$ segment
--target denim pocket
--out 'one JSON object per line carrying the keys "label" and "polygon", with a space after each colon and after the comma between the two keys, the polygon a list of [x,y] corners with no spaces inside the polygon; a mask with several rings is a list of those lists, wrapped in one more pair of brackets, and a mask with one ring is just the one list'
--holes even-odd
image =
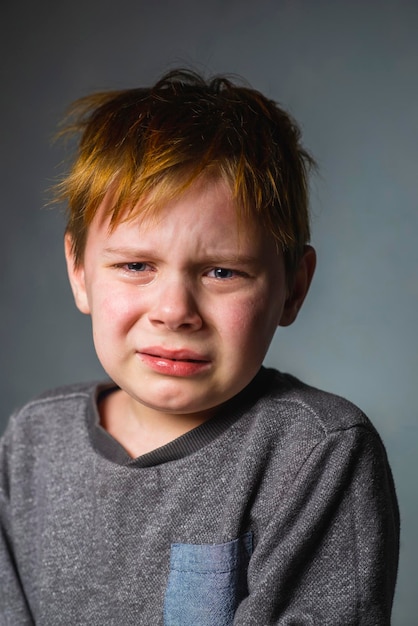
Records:
{"label": "denim pocket", "polygon": [[247,569],[252,550],[252,533],[250,532],[237,539],[221,544],[205,544],[201,545],[187,544],[172,544],[171,548],[170,571],[164,605],[164,626],[231,626],[238,603],[247,595]]}

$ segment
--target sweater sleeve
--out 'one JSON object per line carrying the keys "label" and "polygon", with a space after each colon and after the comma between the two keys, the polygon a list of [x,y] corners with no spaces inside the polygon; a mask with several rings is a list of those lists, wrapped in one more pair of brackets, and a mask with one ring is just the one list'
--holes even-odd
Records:
{"label": "sweater sleeve", "polygon": [[234,621],[235,626],[264,625],[378,626],[389,625],[397,569],[399,518],[393,483],[384,448],[376,432],[361,426],[331,433],[315,446],[301,464],[285,495],[278,498],[273,486],[269,498],[280,500],[273,508],[274,512],[266,528],[260,531],[248,569],[248,596],[238,607]]}
{"label": "sweater sleeve", "polygon": [[30,626],[34,624],[22,586],[13,546],[12,515],[10,499],[9,478],[9,472],[7,458],[7,448],[6,435],[0,442],[0,626]]}

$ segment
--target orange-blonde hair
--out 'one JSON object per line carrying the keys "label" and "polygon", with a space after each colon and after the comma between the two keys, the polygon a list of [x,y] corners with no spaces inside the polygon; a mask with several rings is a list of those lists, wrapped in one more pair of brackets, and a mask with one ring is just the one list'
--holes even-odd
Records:
{"label": "orange-blonde hair", "polygon": [[187,70],[175,70],[165,75],[152,87],[97,93],[77,100],[70,111],[71,121],[63,131],[81,133],[77,156],[70,172],[57,187],[57,199],[67,201],[69,207],[67,229],[71,237],[75,264],[81,265],[89,226],[105,196],[110,193],[112,197],[110,216],[111,227],[139,211],[153,213],[167,201],[179,195],[200,176],[205,174],[222,177],[230,184],[240,216],[256,220],[272,234],[283,250],[288,274],[292,274],[310,237],[308,206],[308,172],[314,161],[301,145],[299,128],[287,112],[257,91],[245,86],[238,86],[225,77],[216,77],[206,81],[200,75]]}

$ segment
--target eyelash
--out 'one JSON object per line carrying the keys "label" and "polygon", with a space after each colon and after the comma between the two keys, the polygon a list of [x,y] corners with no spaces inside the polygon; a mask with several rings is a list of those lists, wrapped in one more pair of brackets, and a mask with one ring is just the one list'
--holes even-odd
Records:
{"label": "eyelash", "polygon": [[[131,262],[123,265],[122,268],[123,268],[130,272],[134,273],[138,272],[139,273],[149,268],[148,264],[144,262]],[[142,266],[141,269],[137,268],[134,269],[132,266]]]}
{"label": "eyelash", "polygon": [[152,271],[153,267],[144,262],[129,262],[125,263],[119,263],[112,266],[116,269],[120,270],[128,274],[132,274],[141,273],[147,271]]}
{"label": "eyelash", "polygon": [[[205,276],[221,281],[224,280],[230,280],[236,277],[247,276],[244,272],[220,266],[216,266],[205,272]],[[148,271],[153,271],[154,268],[146,262],[131,262],[118,264],[115,267],[122,270],[128,274],[139,274]],[[219,275],[220,272],[223,275]]]}
{"label": "eyelash", "polygon": [[212,273],[216,274],[218,272],[227,273],[230,275],[226,276],[225,275],[221,276],[217,275],[213,276],[215,279],[222,280],[227,280],[239,275],[242,275],[242,273],[236,271],[228,268],[220,267],[215,267],[209,271],[208,274]]}

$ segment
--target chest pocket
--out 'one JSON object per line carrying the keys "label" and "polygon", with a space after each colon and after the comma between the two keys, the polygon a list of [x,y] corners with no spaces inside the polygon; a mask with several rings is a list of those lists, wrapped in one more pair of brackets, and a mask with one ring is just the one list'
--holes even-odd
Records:
{"label": "chest pocket", "polygon": [[187,544],[172,544],[171,548],[170,571],[164,605],[164,626],[231,626],[237,606],[248,593],[247,586],[247,569],[252,550],[252,533],[250,532],[237,539],[221,544],[205,544],[201,545]]}

